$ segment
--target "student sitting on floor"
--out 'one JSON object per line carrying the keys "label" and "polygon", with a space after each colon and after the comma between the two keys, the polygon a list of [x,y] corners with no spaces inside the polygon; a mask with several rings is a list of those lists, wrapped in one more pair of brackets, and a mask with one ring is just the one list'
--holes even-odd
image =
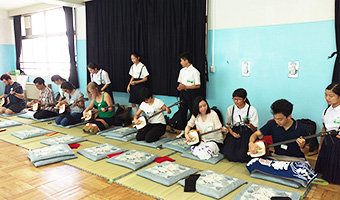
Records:
{"label": "student sitting on floor", "polygon": [[19,83],[12,80],[11,76],[7,74],[3,74],[0,79],[5,85],[5,90],[4,95],[1,96],[0,99],[5,102],[5,98],[9,97],[9,102],[6,102],[9,104],[2,104],[2,106],[0,106],[0,114],[4,113],[8,115],[12,115],[18,113],[20,113],[26,106],[25,97],[23,91],[23,89]]}
{"label": "student sitting on floor", "polygon": [[191,149],[192,154],[197,156],[201,159],[207,159],[218,156],[219,152],[223,145],[223,138],[222,134],[219,130],[222,126],[222,125],[216,112],[211,110],[206,100],[202,97],[198,95],[193,102],[192,115],[186,126],[185,131],[186,142],[193,142],[193,138],[191,137],[189,132],[192,127],[196,126],[197,130],[202,134],[202,133],[210,131],[217,129],[216,131],[209,133],[205,135],[201,135],[201,142],[196,146],[192,146]]}
{"label": "student sitting on floor", "polygon": [[303,186],[307,186],[316,176],[316,174],[312,169],[305,157],[305,156],[309,151],[309,141],[304,139],[303,137],[308,136],[308,131],[304,124],[296,121],[292,118],[293,105],[285,99],[281,99],[274,102],[271,106],[272,113],[274,117],[274,120],[270,121],[250,136],[249,143],[249,152],[254,155],[259,151],[262,150],[255,142],[255,140],[263,135],[272,135],[273,144],[290,140],[295,140],[295,142],[275,146],[275,154],[264,158],[254,158],[247,164],[247,168],[250,173],[257,171],[261,172],[266,176],[274,176],[295,181],[299,179],[304,181]]}
{"label": "student sitting on floor", "polygon": [[69,110],[67,109],[62,115],[57,117],[55,121],[55,123],[59,125],[66,126],[74,124],[81,122],[81,118],[85,107],[84,105],[83,94],[78,90],[69,82],[64,82],[60,85],[64,93],[65,91],[65,99],[60,102],[56,105],[56,109],[60,109],[61,105],[65,104],[67,108],[69,105]]}
{"label": "student sitting on floor", "polygon": [[148,119],[148,124],[143,128],[139,130],[136,136],[136,141],[144,140],[147,142],[154,142],[160,139],[161,136],[164,135],[166,128],[166,123],[164,115],[163,110],[170,115],[171,111],[167,106],[166,106],[162,100],[153,97],[151,91],[147,88],[141,88],[139,94],[140,99],[143,99],[143,102],[141,103],[139,108],[137,112],[134,116],[133,122],[138,126],[141,122],[138,118],[143,111],[146,115],[148,117],[152,116],[152,117]]}
{"label": "student sitting on floor", "polygon": [[45,80],[40,77],[36,77],[33,82],[38,90],[39,90],[39,96],[38,101],[33,100],[28,103],[27,102],[27,106],[32,106],[36,103],[38,103],[41,108],[34,113],[33,117],[37,119],[43,119],[58,116],[57,110],[54,107],[56,102],[54,96],[53,92],[50,88],[45,85]]}
{"label": "student sitting on floor", "polygon": [[266,124],[259,130],[252,134],[249,140],[249,149],[250,153],[255,154],[259,148],[255,143],[256,139],[264,135],[271,135],[274,143],[276,143],[292,139],[296,139],[296,142],[283,145],[275,147],[275,153],[272,157],[279,160],[283,159],[289,161],[305,160],[305,156],[309,151],[309,141],[302,138],[309,135],[308,131],[304,124],[296,121],[292,118],[293,105],[285,99],[281,99],[274,102],[271,106],[272,113],[274,117],[274,120],[270,121]]}
{"label": "student sitting on floor", "polygon": [[232,96],[235,105],[229,106],[227,110],[226,118],[226,122],[228,125],[240,122],[240,125],[227,128],[223,127],[222,132],[228,132],[225,139],[223,147],[220,152],[230,161],[237,162],[248,162],[251,158],[247,155],[249,139],[252,134],[257,130],[258,124],[258,118],[257,111],[250,103],[247,97],[247,93],[245,89],[239,88],[233,92]]}
{"label": "student sitting on floor", "polygon": [[107,92],[101,90],[100,86],[96,83],[94,82],[90,82],[87,87],[87,92],[88,96],[91,100],[91,102],[89,106],[83,111],[83,118],[86,118],[89,110],[90,111],[95,106],[98,110],[98,117],[97,117],[88,122],[84,128],[84,132],[95,133],[106,129],[113,125],[114,121],[113,117],[114,115],[114,110],[112,98],[110,96]]}

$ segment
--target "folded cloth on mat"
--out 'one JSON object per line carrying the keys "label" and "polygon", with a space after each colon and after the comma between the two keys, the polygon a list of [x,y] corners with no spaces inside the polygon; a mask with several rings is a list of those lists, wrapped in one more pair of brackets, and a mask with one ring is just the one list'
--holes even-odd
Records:
{"label": "folded cloth on mat", "polygon": [[23,114],[24,114],[28,111],[25,110],[20,111],[19,113],[15,113],[11,115],[8,115],[4,113],[2,115],[5,117],[17,116]]}
{"label": "folded cloth on mat", "polygon": [[23,123],[12,120],[6,120],[4,121],[0,121],[0,128],[4,128],[13,126],[22,125],[22,124]]}
{"label": "folded cloth on mat", "polygon": [[157,148],[161,146],[165,143],[172,140],[175,140],[175,138],[163,136],[157,141],[148,143],[149,142],[143,141],[139,141],[135,140],[130,143],[141,145],[144,146],[152,147],[153,148]]}
{"label": "folded cloth on mat", "polygon": [[31,161],[31,162],[37,166],[39,166],[52,163],[57,162],[75,157],[76,157],[75,153],[72,150],[67,144],[56,144],[58,145],[54,145],[31,150],[28,153],[28,157]]}
{"label": "folded cloth on mat", "polygon": [[134,170],[136,170],[140,168],[153,162],[155,159],[157,155],[133,149],[125,152],[119,155],[113,157],[107,160],[107,162],[114,164],[120,165],[131,169]]}
{"label": "folded cloth on mat", "polygon": [[51,125],[59,127],[64,128],[70,128],[85,124],[87,122],[79,122],[79,123],[68,125],[67,126],[59,125],[55,123],[54,123]]}
{"label": "folded cloth on mat", "polygon": [[125,152],[123,151],[120,152],[107,155],[108,158],[112,158],[113,157],[121,154]]}
{"label": "folded cloth on mat", "polygon": [[[218,199],[222,198],[223,197],[236,189],[242,185],[246,183],[247,182],[241,179],[229,176],[209,170],[206,170],[201,172],[199,177],[197,181],[196,182],[196,192]],[[183,179],[178,182],[178,183],[183,186],[185,185],[185,180]]]}
{"label": "folded cloth on mat", "polygon": [[182,152],[181,156],[187,158],[199,161],[208,163],[212,164],[216,164],[217,163],[224,158],[224,155],[220,153],[215,157],[212,157],[208,159],[201,159],[198,157],[192,154],[191,151],[188,151],[183,153]]}
{"label": "folded cloth on mat", "polygon": [[167,161],[174,162],[175,162],[175,160],[166,156],[162,157],[157,157],[155,158],[155,162],[160,163]]}
{"label": "folded cloth on mat", "polygon": [[103,144],[102,144],[92,147],[79,150],[78,153],[91,160],[96,161],[103,159],[107,157],[107,155],[119,152],[126,150],[124,149],[119,147],[111,144],[105,143]]}
{"label": "folded cloth on mat", "polygon": [[292,192],[279,189],[254,183],[248,183],[245,188],[232,199],[234,200],[253,199],[270,200],[272,196],[273,197],[288,197],[293,200],[299,200],[301,195],[300,194],[296,192]]}
{"label": "folded cloth on mat", "polygon": [[199,170],[192,168],[188,167],[171,162],[167,161],[166,161],[156,165],[148,168],[144,170],[137,173],[137,175],[147,178],[158,183],[162,184],[166,186],[169,186],[186,177],[197,172]]}
{"label": "folded cloth on mat", "polygon": [[13,132],[10,134],[21,139],[26,139],[39,136],[42,136],[50,132],[50,131],[40,128],[36,128],[32,129],[24,130],[21,131]]}
{"label": "folded cloth on mat", "polygon": [[135,138],[136,138],[137,133],[134,133],[127,135],[120,137],[122,136],[115,136],[111,135],[105,136],[105,138],[117,140],[125,142],[127,142]]}
{"label": "folded cloth on mat", "polygon": [[52,138],[45,140],[41,141],[42,144],[50,145],[61,144],[69,144],[82,142],[87,140],[87,139],[80,137],[72,135],[65,135],[63,136]]}
{"label": "folded cloth on mat", "polygon": [[301,184],[302,186],[307,187],[311,181],[313,181],[317,176],[317,175],[312,169],[308,162],[309,161],[300,161],[294,162],[278,161],[260,158],[254,158],[248,162],[246,166],[249,172],[252,173],[252,172],[257,171],[261,172],[267,175],[272,175],[278,177],[284,178]]}
{"label": "folded cloth on mat", "polygon": [[162,144],[162,147],[170,149],[175,151],[182,152],[182,153],[188,151],[189,151],[191,146],[189,145],[185,142],[185,138],[182,138],[174,140]]}
{"label": "folded cloth on mat", "polygon": [[80,147],[82,145],[77,143],[73,143],[71,144],[67,144],[69,145],[71,149],[76,149]]}
{"label": "folded cloth on mat", "polygon": [[105,130],[97,133],[97,134],[100,133],[99,135],[106,136],[104,137],[109,136],[118,136],[122,137],[126,135],[133,134],[131,133],[136,133],[138,130],[136,128],[128,127],[116,127],[114,128],[109,130]]}

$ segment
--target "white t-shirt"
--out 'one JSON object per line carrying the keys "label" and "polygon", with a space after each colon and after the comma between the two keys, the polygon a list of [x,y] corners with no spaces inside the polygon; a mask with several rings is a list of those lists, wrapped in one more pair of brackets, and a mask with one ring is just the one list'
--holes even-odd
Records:
{"label": "white t-shirt", "polygon": [[188,66],[190,67],[183,67],[180,71],[178,79],[178,82],[181,83],[186,86],[200,85],[201,84],[200,79],[200,72],[192,65]]}
{"label": "white t-shirt", "polygon": [[[84,95],[78,90],[74,90],[76,91],[71,95],[70,95],[67,93],[65,93],[65,99],[66,97],[67,102],[69,105],[72,104],[74,103]],[[85,108],[81,108],[77,106],[73,106],[71,105],[70,108],[71,113],[79,113],[83,112]]]}
{"label": "white t-shirt", "polygon": [[[234,108],[233,123],[241,122],[239,115],[240,116],[241,116],[242,121],[247,117],[247,113],[249,105],[246,102],[246,105],[241,109],[240,109],[235,105],[229,106],[227,110],[226,117],[226,122],[227,124],[231,124],[232,122],[231,118],[233,106]],[[250,106],[249,115],[249,119],[251,123],[252,123],[254,127],[259,127],[259,123],[257,111],[253,106]]]}
{"label": "white t-shirt", "polygon": [[[153,103],[154,104],[150,105],[144,102],[141,103],[140,108],[145,114],[149,117],[158,112],[162,110],[162,105],[163,107],[164,103],[162,100],[155,98]],[[149,123],[154,124],[160,123],[162,124],[166,124],[164,116],[164,112],[162,112],[160,113],[148,120]]]}
{"label": "white t-shirt", "polygon": [[[338,106],[335,108],[334,108],[331,106],[327,109],[326,114],[325,111],[326,109],[323,112],[322,117],[323,123],[324,123],[327,130],[325,131],[335,130],[337,131],[339,129],[340,125],[340,106]],[[325,112],[325,115],[324,114]]]}
{"label": "white t-shirt", "polygon": [[[222,127],[222,124],[221,124],[217,114],[214,110],[210,110],[210,112],[211,113],[207,114],[207,118],[205,122],[204,123],[200,114],[198,114],[196,118],[193,114],[187,124],[187,125],[191,127],[195,126],[196,124],[196,128],[201,132],[199,133],[204,133],[211,130],[218,129]],[[201,136],[201,137],[204,142],[213,141],[215,141],[219,143],[223,143],[223,138],[222,133],[221,133],[217,131],[204,135]]]}
{"label": "white t-shirt", "polygon": [[140,78],[142,79],[149,75],[149,73],[146,67],[143,63],[139,62],[138,65],[133,64],[130,69],[129,74],[130,75],[134,78]]}
{"label": "white t-shirt", "polygon": [[111,83],[109,76],[109,74],[105,71],[101,69],[96,73],[94,74],[90,74],[91,80],[91,82],[94,82],[98,84],[99,85],[104,84],[102,85],[109,84]]}

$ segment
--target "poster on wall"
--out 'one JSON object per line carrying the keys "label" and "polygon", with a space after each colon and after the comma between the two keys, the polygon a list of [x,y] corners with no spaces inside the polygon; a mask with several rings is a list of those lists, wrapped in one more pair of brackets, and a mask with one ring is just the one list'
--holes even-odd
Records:
{"label": "poster on wall", "polygon": [[249,78],[250,74],[250,65],[251,65],[250,61],[242,61],[242,66],[241,64],[242,68],[242,76],[246,76],[246,77],[248,76]]}
{"label": "poster on wall", "polygon": [[291,78],[297,78],[299,74],[299,61],[289,61],[288,64],[288,77]]}

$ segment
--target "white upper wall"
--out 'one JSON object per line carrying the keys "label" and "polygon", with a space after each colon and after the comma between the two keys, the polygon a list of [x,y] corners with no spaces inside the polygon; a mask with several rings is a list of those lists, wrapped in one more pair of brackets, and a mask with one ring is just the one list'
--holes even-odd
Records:
{"label": "white upper wall", "polygon": [[82,7],[77,7],[75,11],[76,15],[76,32],[77,40],[86,40],[86,13],[85,6],[80,6]]}
{"label": "white upper wall", "polygon": [[260,26],[286,24],[299,23],[323,21],[330,20],[334,20],[335,6],[334,0],[209,0],[208,11],[208,29],[225,29]]}
{"label": "white upper wall", "polygon": [[8,16],[8,12],[5,10],[0,10],[0,45],[13,45],[15,44],[14,37],[14,31],[13,20]]}

